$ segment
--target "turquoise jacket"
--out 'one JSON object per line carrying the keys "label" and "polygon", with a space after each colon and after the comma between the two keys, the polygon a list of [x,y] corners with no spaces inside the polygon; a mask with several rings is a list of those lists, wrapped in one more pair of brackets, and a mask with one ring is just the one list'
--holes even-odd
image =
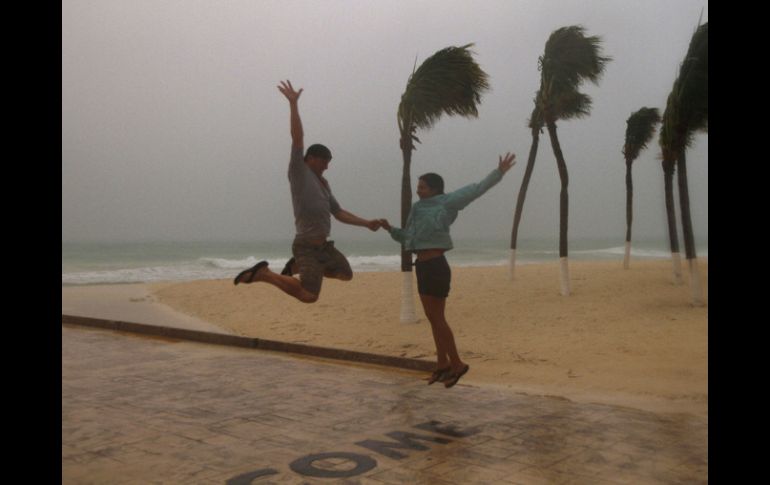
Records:
{"label": "turquoise jacket", "polygon": [[452,249],[453,245],[449,232],[449,226],[457,219],[458,212],[482,195],[502,179],[503,174],[499,169],[495,169],[479,183],[468,185],[450,193],[442,194],[415,202],[412,206],[404,229],[393,227],[389,231],[392,238],[399,243],[403,243],[406,250],[411,251],[426,249]]}

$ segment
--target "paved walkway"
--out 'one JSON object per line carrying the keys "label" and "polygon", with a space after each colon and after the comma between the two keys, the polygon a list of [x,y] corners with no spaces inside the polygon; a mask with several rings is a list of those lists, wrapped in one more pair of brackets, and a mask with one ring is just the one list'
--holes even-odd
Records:
{"label": "paved walkway", "polygon": [[452,389],[424,384],[425,373],[366,365],[346,364],[267,351],[214,345],[66,325],[62,325],[62,484],[396,484],[680,484],[707,483],[708,466],[708,421],[687,415],[665,415],[599,404],[579,404],[555,398],[532,396],[460,383]]}

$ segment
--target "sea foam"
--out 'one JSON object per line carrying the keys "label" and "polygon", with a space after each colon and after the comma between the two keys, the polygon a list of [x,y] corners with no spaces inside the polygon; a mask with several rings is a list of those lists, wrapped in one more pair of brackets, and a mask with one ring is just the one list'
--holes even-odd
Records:
{"label": "sea foam", "polygon": [[[148,283],[164,281],[185,281],[207,279],[232,279],[241,271],[251,267],[261,260],[267,260],[273,271],[280,272],[291,256],[291,246],[282,242],[262,245],[243,244],[169,245],[138,244],[63,246],[62,265],[62,285],[122,284],[127,283]],[[358,243],[344,242],[336,246],[345,254],[354,272],[400,271],[401,263],[400,251],[397,245],[374,243]],[[480,242],[470,241],[457,241],[455,249],[446,254],[451,267],[484,266],[499,266],[507,264],[509,251],[507,241]],[[625,248],[619,245],[579,242],[569,247],[569,256],[576,260],[622,260]],[[558,241],[551,240],[539,242],[522,241],[517,254],[517,264],[558,261]],[[671,257],[664,241],[654,245],[640,243],[636,246],[632,243],[632,257],[643,259],[666,259]],[[708,257],[707,245],[697,251],[699,257]]]}

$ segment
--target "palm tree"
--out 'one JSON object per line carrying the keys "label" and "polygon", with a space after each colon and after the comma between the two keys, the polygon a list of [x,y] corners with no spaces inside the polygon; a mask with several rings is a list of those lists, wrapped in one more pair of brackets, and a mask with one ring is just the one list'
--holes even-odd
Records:
{"label": "palm tree", "polygon": [[708,22],[697,28],[693,35],[678,77],[671,92],[663,122],[668,131],[670,149],[677,164],[678,184],[685,250],[690,276],[693,305],[700,306],[704,304],[697,263],[694,236],[690,214],[685,151],[692,143],[695,132],[708,132]]}
{"label": "palm tree", "polygon": [[639,155],[640,151],[645,148],[654,135],[655,125],[662,120],[657,108],[651,108],[643,107],[631,115],[628,119],[623,152],[626,164],[626,215],[627,225],[624,262],[624,268],[628,269],[630,260],[631,240],[631,230],[633,215],[633,197],[632,164]]}
{"label": "palm tree", "polygon": [[[421,143],[416,134],[417,129],[429,130],[443,115],[451,116],[458,115],[469,118],[478,116],[477,106],[481,100],[481,94],[489,88],[488,76],[474,60],[470,48],[474,44],[469,44],[459,47],[448,47],[438,51],[424,61],[410,76],[400,102],[397,115],[403,161],[401,208],[401,223],[404,228],[411,207],[412,195],[410,170],[415,141]],[[411,254],[405,251],[402,245],[401,266],[403,277],[401,322],[417,322],[414,306],[412,283],[412,265]]]}
{"label": "palm tree", "polygon": [[540,58],[541,82],[538,99],[538,104],[548,131],[553,151],[556,159],[561,182],[560,205],[560,235],[559,252],[561,264],[561,294],[567,297],[570,293],[568,266],[567,232],[568,224],[568,174],[565,160],[558,139],[555,121],[584,117],[590,113],[591,99],[588,95],[578,92],[579,85],[586,79],[596,84],[603,73],[606,65],[612,58],[599,55],[601,39],[597,36],[585,37],[583,26],[569,26],[558,29],[552,33],[545,45],[545,52]]}
{"label": "palm tree", "polygon": [[[662,152],[662,167],[664,174],[665,202],[670,249],[672,256],[672,276],[674,285],[682,285],[682,280],[681,261],[680,256],[676,220],[676,213],[673,184],[673,177],[675,170],[675,156],[671,146],[671,128],[665,122],[661,126],[659,141]],[[666,110],[664,114],[669,111],[669,107],[672,103],[672,95],[669,95]]]}
{"label": "palm tree", "polygon": [[539,144],[539,137],[544,125],[542,114],[537,103],[538,95],[536,95],[535,102],[535,106],[530,117],[528,125],[531,131],[532,138],[532,142],[529,153],[528,160],[521,186],[517,199],[511,236],[509,268],[509,280],[514,281],[518,230],[523,210],[523,206],[529,182],[531,178]]}

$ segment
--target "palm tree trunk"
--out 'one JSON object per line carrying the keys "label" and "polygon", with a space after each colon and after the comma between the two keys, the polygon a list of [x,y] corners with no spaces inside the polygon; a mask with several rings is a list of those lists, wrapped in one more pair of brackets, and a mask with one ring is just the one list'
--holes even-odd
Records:
{"label": "palm tree trunk", "polygon": [[[405,323],[415,323],[418,321],[415,310],[414,297],[412,265],[412,256],[410,252],[406,251],[402,243],[401,252],[402,290],[400,322]],[[409,138],[402,137],[401,144],[403,159],[402,186],[401,209],[401,227],[405,228],[411,206],[412,196],[410,170],[412,150]]]}
{"label": "palm tree trunk", "polygon": [[697,260],[692,222],[690,212],[689,199],[689,195],[687,183],[686,158],[683,149],[677,162],[678,168],[677,172],[680,203],[680,207],[682,218],[683,235],[685,244],[685,252],[688,263],[690,278],[692,301],[693,305],[698,306],[704,306],[703,294],[699,274],[697,267]]}
{"label": "palm tree trunk", "polygon": [[560,204],[560,234],[559,247],[561,283],[561,294],[564,296],[570,296],[570,287],[568,265],[568,242],[567,238],[568,222],[568,174],[566,164],[560,146],[558,139],[555,122],[549,120],[547,124],[552,147],[557,163],[559,174],[561,181]]}
{"label": "palm tree trunk", "polygon": [[682,285],[682,275],[676,221],[676,214],[673,190],[673,184],[674,164],[673,160],[668,161],[665,158],[662,163],[664,174],[665,196],[666,209],[670,247],[672,255],[673,284],[677,285]]}
{"label": "palm tree trunk", "polygon": [[625,242],[624,269],[628,269],[630,263],[631,241],[631,231],[633,216],[633,194],[632,171],[632,160],[626,160],[626,187],[627,191],[626,198],[626,212],[627,228]]}
{"label": "palm tree trunk", "polygon": [[528,160],[521,186],[517,199],[510,244],[511,251],[509,265],[509,280],[514,281],[517,242],[518,230],[523,210],[523,207],[529,182],[532,174],[539,143],[539,136],[540,128],[534,128],[532,131],[532,142],[529,153]]}

